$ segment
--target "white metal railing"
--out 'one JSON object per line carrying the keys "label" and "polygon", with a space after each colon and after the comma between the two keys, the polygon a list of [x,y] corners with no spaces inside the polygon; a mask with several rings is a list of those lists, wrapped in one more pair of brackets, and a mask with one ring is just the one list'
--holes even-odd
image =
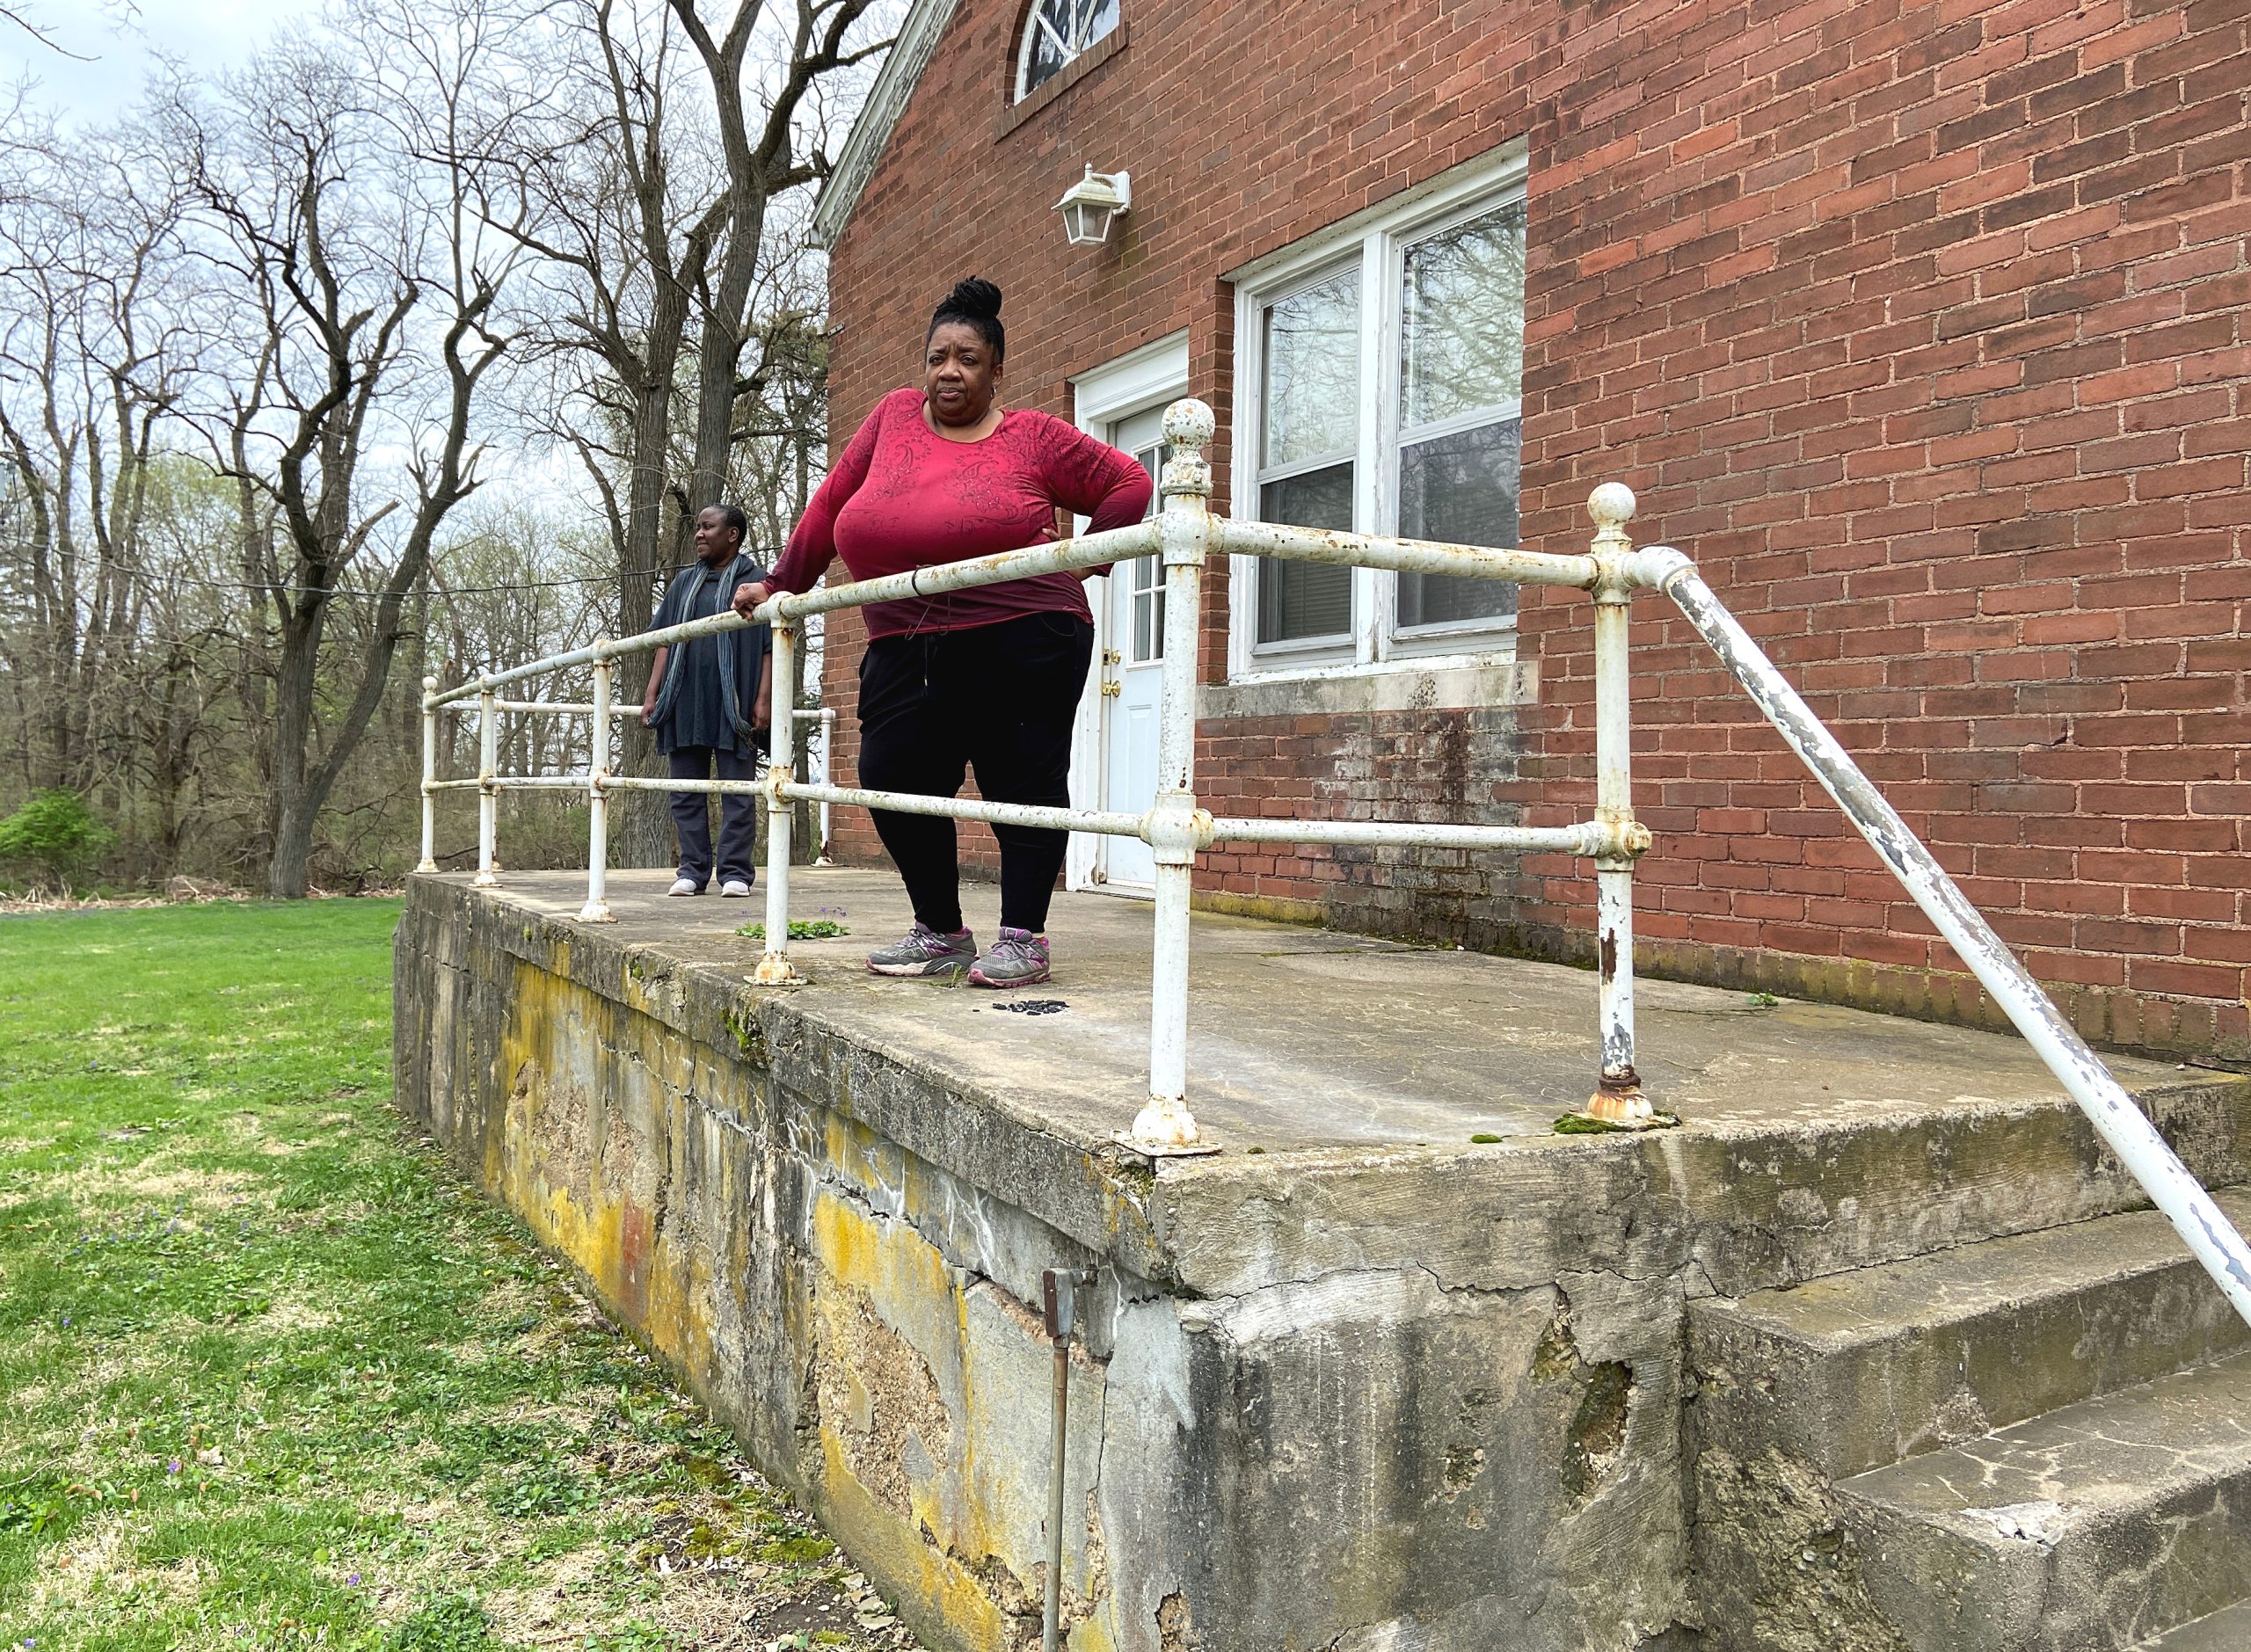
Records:
{"label": "white metal railing", "polygon": [[[1068,541],[769,599],[752,622],[727,613],[484,674],[443,694],[425,680],[424,871],[433,870],[433,797],[443,789],[476,787],[480,797],[479,885],[496,883],[493,834],[498,790],[521,786],[585,787],[590,802],[588,891],[581,921],[606,922],[606,793],[622,790],[765,793],[769,810],[764,954],[754,979],[775,986],[799,981],[787,949],[793,802],[803,801],[1140,838],[1156,861],[1148,1101],[1119,1140],[1147,1154],[1208,1152],[1187,1103],[1189,918],[1191,873],[1199,852],[1221,841],[1557,852],[1593,859],[1597,877],[1599,1066],[1588,1116],[1629,1127],[1655,1122],[1635,1071],[1633,926],[1634,863],[1652,841],[1632,811],[1628,610],[1637,591],[1663,592],[1700,633],[2049,1066],[2244,1317],[2251,1322],[2251,1250],[2122,1087],[1678,549],[1633,547],[1625,529],[1635,500],[1621,484],[1598,485],[1588,504],[1596,528],[1584,556],[1478,548],[1218,520],[1209,512],[1211,410],[1185,399],[1166,410],[1162,511],[1144,523]],[[761,622],[772,625],[776,682],[792,682],[800,621],[836,609],[949,593],[1151,555],[1162,557],[1166,597],[1155,804],[1142,815],[892,793],[792,778],[798,714],[782,694],[774,702],[770,768],[760,782],[675,781],[609,772],[612,663],[618,658]],[[1592,597],[1597,775],[1593,818],[1564,826],[1507,826],[1215,818],[1198,805],[1194,787],[1194,705],[1204,568],[1214,555],[1243,555],[1568,587]],[[586,776],[502,776],[494,772],[494,715],[532,707],[591,717],[594,746]],[[480,775],[473,781],[437,778],[435,717],[441,706],[473,698],[480,702]],[[586,707],[499,700],[499,688],[542,673],[591,666],[594,697]]]}
{"label": "white metal railing", "polygon": [[[609,725],[614,719],[634,714],[639,708],[611,704],[609,669],[606,664],[597,667],[594,702],[508,701],[479,690],[476,683],[441,694],[436,676],[423,678],[424,764],[420,872],[436,871],[433,796],[445,791],[475,790],[479,795],[478,870],[473,881],[479,887],[497,886],[497,797],[509,790],[586,790],[594,818],[590,867],[601,869],[607,841],[605,790],[628,790],[764,791],[764,782],[724,782],[663,780],[646,782],[606,773],[610,760]],[[586,775],[503,775],[497,772],[497,716],[502,714],[592,717]],[[437,709],[475,695],[479,707],[479,774],[474,777],[438,779]],[[820,731],[821,781],[827,781],[835,714],[830,708],[799,709],[796,717],[814,721]],[[819,808],[819,863],[826,863],[831,836],[831,806],[824,800]],[[608,910],[591,897],[581,921],[608,921]],[[598,874],[592,881],[596,891],[601,884]]]}

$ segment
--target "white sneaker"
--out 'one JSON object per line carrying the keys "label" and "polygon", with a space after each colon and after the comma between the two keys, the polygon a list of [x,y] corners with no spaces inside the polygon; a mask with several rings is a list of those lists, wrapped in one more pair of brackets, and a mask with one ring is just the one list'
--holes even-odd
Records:
{"label": "white sneaker", "polygon": [[726,880],[720,891],[722,899],[740,899],[748,897],[752,891],[751,884],[741,880]]}
{"label": "white sneaker", "polygon": [[673,883],[667,892],[671,897],[694,897],[701,894],[701,888],[690,879],[681,877]]}

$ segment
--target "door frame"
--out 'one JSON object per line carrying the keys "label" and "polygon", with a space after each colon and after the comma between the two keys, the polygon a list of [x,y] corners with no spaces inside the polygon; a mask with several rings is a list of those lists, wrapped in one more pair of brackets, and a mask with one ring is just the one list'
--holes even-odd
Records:
{"label": "door frame", "polygon": [[[1074,394],[1074,418],[1079,428],[1105,441],[1110,426],[1189,394],[1189,335],[1184,328],[1068,380]],[[1111,593],[1108,576],[1094,576],[1085,585],[1095,622],[1095,662],[1083,691],[1075,726],[1068,788],[1075,807],[1098,809],[1105,791],[1108,702],[1100,695],[1103,652],[1114,645],[1111,634]],[[1066,861],[1066,887],[1074,890],[1104,890],[1095,876],[1103,862],[1104,840],[1093,833],[1073,833]],[[1087,519],[1079,518],[1074,531],[1084,532]]]}

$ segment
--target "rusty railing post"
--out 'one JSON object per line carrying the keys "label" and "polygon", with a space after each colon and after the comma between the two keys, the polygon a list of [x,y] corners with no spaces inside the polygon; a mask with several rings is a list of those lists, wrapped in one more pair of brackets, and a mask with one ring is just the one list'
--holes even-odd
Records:
{"label": "rusty railing post", "polygon": [[1185,1100],[1191,891],[1196,855],[1210,841],[1210,817],[1197,807],[1194,788],[1196,703],[1203,569],[1211,547],[1210,472],[1203,453],[1215,429],[1211,410],[1200,402],[1183,399],[1166,409],[1162,430],[1172,449],[1161,481],[1165,504],[1159,519],[1166,603],[1155,800],[1142,830],[1155,861],[1149,1095],[1126,1140],[1144,1150],[1178,1151],[1198,1146],[1197,1124]]}
{"label": "rusty railing post", "polygon": [[497,790],[495,780],[497,746],[495,694],[489,684],[480,690],[478,869],[473,884],[480,888],[498,885],[496,851],[497,821]]}
{"label": "rusty railing post", "polygon": [[1635,510],[1634,494],[1622,484],[1606,483],[1596,487],[1587,506],[1597,525],[1591,550],[1598,571],[1592,589],[1597,782],[1596,823],[1607,839],[1597,855],[1599,1065],[1597,1087],[1585,1109],[1588,1117],[1615,1124],[1643,1127],[1655,1122],[1654,1110],[1643,1094],[1635,1066],[1633,908],[1635,859],[1649,846],[1649,833],[1635,820],[1632,800],[1629,635],[1630,606],[1635,589],[1631,543],[1624,527]]}
{"label": "rusty railing post", "polygon": [[417,872],[434,873],[434,792],[433,788],[437,776],[437,709],[431,697],[438,688],[438,679],[433,675],[423,678],[422,718],[421,853]]}
{"label": "rusty railing post", "polygon": [[[593,667],[593,704],[588,782],[589,816],[588,884],[586,900],[579,917],[584,922],[614,922],[606,898],[607,821],[605,790],[613,746],[612,708],[614,660],[605,652],[598,657]],[[596,649],[607,649],[609,638],[597,638]]]}
{"label": "rusty railing post", "polygon": [[768,826],[765,950],[753,979],[759,985],[786,985],[802,979],[787,957],[789,880],[794,805],[787,790],[793,775],[795,653],[800,622],[785,617],[777,599],[771,621],[774,692],[771,702],[771,729],[767,776]]}

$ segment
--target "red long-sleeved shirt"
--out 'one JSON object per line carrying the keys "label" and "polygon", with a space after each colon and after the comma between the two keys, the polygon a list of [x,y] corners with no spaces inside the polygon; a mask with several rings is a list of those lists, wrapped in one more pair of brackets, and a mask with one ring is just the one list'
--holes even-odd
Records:
{"label": "red long-sleeved shirt", "polygon": [[[805,592],[839,555],[855,579],[864,579],[1053,542],[1059,506],[1089,517],[1091,532],[1130,525],[1143,517],[1153,489],[1148,475],[1133,457],[1042,411],[1010,409],[990,434],[977,442],[953,442],[936,433],[924,419],[922,391],[906,387],[885,396],[844,449],[808,506],[768,582],[774,590]],[[870,606],[864,610],[870,637],[968,629],[1042,611],[1091,617],[1080,579],[1067,571],[945,594]]]}

